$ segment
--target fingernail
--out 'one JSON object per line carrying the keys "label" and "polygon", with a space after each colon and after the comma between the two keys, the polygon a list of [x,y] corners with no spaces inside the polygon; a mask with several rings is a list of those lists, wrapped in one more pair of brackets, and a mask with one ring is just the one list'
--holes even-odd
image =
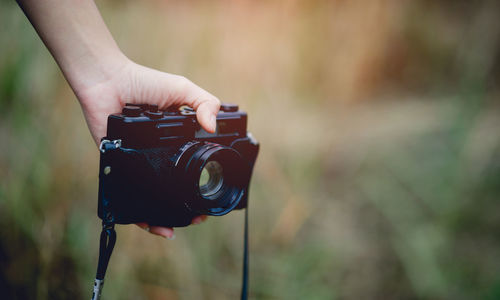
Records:
{"label": "fingernail", "polygon": [[174,240],[176,236],[174,235],[176,234],[172,234],[169,238],[167,235],[166,239],[170,240]]}
{"label": "fingernail", "polygon": [[215,115],[211,115],[210,120],[210,125],[213,131],[217,130],[216,129],[216,119]]}

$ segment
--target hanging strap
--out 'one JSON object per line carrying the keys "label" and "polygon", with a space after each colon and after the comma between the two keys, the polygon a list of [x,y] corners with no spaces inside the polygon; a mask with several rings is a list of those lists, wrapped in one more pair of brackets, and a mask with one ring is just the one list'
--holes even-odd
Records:
{"label": "hanging strap", "polygon": [[112,252],[116,241],[116,232],[114,229],[114,223],[110,223],[103,221],[103,227],[100,238],[100,243],[98,265],[93,290],[92,300],[99,300],[101,296],[104,280],[105,275]]}
{"label": "hanging strap", "polygon": [[[114,223],[108,223],[103,221],[103,228],[100,237],[100,243],[98,264],[95,281],[94,282],[92,300],[100,300],[105,275],[116,240],[116,232],[114,229]],[[245,210],[244,223],[243,269],[242,274],[242,279],[241,300],[247,300],[248,296],[248,275],[249,271],[248,228],[248,206]]]}
{"label": "hanging strap", "polygon": [[246,210],[245,208],[244,225],[244,244],[243,249],[244,253],[243,254],[243,264],[241,298],[241,300],[247,300],[248,294],[248,283],[249,261],[248,240],[248,204]]}

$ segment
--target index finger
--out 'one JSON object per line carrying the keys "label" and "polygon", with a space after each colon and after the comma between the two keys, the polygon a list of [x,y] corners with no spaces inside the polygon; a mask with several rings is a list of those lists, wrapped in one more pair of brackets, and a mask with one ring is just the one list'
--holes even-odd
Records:
{"label": "index finger", "polygon": [[182,84],[183,88],[181,88],[185,96],[182,103],[190,106],[196,111],[197,119],[200,124],[207,132],[214,133],[216,129],[216,117],[218,112],[220,108],[221,103],[219,99],[186,78],[182,77]]}
{"label": "index finger", "polygon": [[206,132],[214,133],[216,129],[216,117],[218,112],[220,108],[220,101],[215,98],[214,99],[202,101],[198,106],[194,108],[196,111],[198,121],[203,128]]}

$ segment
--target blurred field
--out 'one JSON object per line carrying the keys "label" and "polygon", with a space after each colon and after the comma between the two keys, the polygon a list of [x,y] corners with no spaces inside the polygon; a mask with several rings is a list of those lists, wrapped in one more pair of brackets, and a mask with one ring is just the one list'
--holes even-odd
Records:
{"label": "blurred field", "polygon": [[[500,6],[498,1],[236,1],[115,1],[97,1],[103,15],[122,50],[136,62],[162,70],[184,75],[227,102],[234,102],[249,113],[249,128],[262,144],[252,182],[250,212],[251,268],[251,299],[500,299]],[[14,1],[0,1],[0,290],[3,299],[88,299],[97,261],[99,221],[96,215],[98,152],[87,129],[77,101],[54,62]],[[211,217],[204,224],[176,230],[175,242],[149,235],[134,226],[120,226],[104,292],[105,299],[238,299],[240,286],[243,213],[236,212],[222,218]]]}

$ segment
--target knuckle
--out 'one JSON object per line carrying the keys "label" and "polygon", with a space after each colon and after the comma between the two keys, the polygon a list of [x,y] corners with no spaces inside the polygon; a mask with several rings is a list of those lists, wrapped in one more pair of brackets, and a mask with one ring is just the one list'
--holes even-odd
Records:
{"label": "knuckle", "polygon": [[211,110],[215,109],[218,110],[220,109],[221,104],[220,100],[215,97],[209,97],[200,101],[199,106],[202,105],[203,105],[210,109]]}
{"label": "knuckle", "polygon": [[179,75],[178,74],[176,78],[177,82],[177,85],[180,90],[187,91],[190,87],[191,89],[192,84],[193,84],[190,80],[183,76]]}
{"label": "knuckle", "polygon": [[178,91],[186,95],[191,95],[198,100],[194,100],[194,107],[198,107],[202,104],[207,104],[211,106],[215,106],[216,108],[220,108],[222,102],[218,98],[212,95],[201,88],[187,78],[181,75],[176,75],[176,83]]}
{"label": "knuckle", "polygon": [[212,96],[208,98],[203,101],[204,102],[212,106],[216,107],[220,107],[221,103],[221,101],[217,98]]}

